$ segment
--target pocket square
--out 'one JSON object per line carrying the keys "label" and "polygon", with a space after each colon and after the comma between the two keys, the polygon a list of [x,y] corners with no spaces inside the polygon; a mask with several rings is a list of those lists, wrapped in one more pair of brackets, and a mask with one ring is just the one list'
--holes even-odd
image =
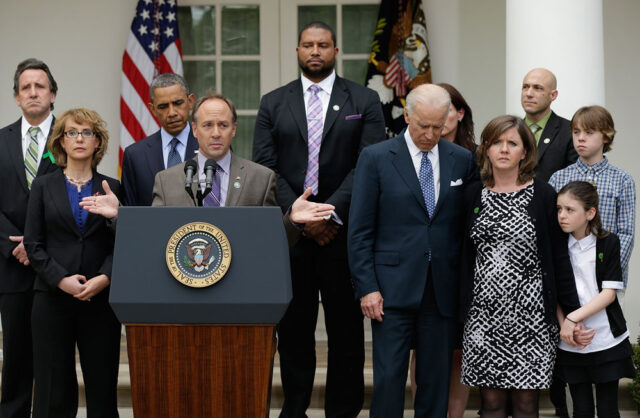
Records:
{"label": "pocket square", "polygon": [[455,181],[451,181],[450,183],[450,187],[452,187],[461,186],[463,183],[462,179],[458,179]]}
{"label": "pocket square", "polygon": [[353,120],[360,119],[362,118],[362,114],[352,114],[354,115],[349,115],[345,116],[345,120]]}

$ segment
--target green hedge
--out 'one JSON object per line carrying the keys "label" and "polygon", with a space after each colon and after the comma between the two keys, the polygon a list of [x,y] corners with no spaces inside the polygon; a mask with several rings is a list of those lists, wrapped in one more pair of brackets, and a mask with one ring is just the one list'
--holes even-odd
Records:
{"label": "green hedge", "polygon": [[[636,375],[636,376],[630,385],[631,393],[633,399],[638,409],[638,413],[640,414],[640,371]],[[640,335],[638,338],[638,344],[633,345],[634,354],[633,356],[633,360],[636,370],[640,370]]]}

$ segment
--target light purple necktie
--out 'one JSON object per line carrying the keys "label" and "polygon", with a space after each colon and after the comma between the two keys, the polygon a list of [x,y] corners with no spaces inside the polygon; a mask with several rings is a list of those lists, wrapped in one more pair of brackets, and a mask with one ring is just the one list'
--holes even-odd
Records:
{"label": "light purple necktie", "polygon": [[218,167],[215,173],[213,182],[211,192],[204,197],[203,202],[203,206],[214,207],[218,207],[222,205],[220,205],[221,193],[221,169],[222,168]]}
{"label": "light purple necktie", "polygon": [[322,89],[315,84],[309,87],[311,94],[308,105],[307,119],[308,131],[308,165],[306,173],[304,185],[305,189],[311,187],[314,195],[318,195],[318,177],[319,165],[318,160],[321,144],[323,127],[322,110],[322,104],[318,96],[318,92]]}

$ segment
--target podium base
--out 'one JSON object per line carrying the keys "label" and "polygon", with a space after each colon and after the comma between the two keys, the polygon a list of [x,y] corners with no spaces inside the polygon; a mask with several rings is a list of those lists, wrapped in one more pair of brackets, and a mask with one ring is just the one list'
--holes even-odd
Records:
{"label": "podium base", "polygon": [[175,325],[153,324],[126,324],[133,409],[135,417],[148,418],[250,417],[268,418],[271,390],[272,372],[276,343],[274,325]]}

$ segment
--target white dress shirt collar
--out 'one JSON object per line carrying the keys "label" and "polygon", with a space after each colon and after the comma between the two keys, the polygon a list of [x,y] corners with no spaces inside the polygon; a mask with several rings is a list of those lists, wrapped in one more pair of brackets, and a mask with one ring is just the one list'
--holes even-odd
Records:
{"label": "white dress shirt collar", "polygon": [[[216,162],[218,165],[220,172],[220,177],[221,181],[220,188],[221,195],[220,196],[220,206],[225,206],[228,188],[230,173],[231,151],[229,150],[225,156]],[[206,175],[205,176],[204,169],[205,163],[207,159],[201,152],[197,153],[198,169],[198,174],[200,181],[200,188],[204,192]]]}
{"label": "white dress shirt collar", "polygon": [[306,93],[310,86],[315,84],[319,86],[322,90],[322,91],[326,93],[330,96],[332,91],[333,85],[335,81],[336,77],[335,70],[331,72],[331,74],[321,81],[317,83],[315,83],[307,78],[304,74],[301,74],[301,78],[303,93]]}
{"label": "white dress shirt collar", "polygon": [[574,234],[569,234],[569,239],[568,246],[570,249],[577,245],[580,251],[585,251],[596,245],[596,237],[591,233],[578,241],[573,235]]}
{"label": "white dress shirt collar", "polygon": [[[50,112],[46,119],[38,125],[39,131],[37,135],[38,143],[38,152],[37,161],[39,166],[40,161],[45,150],[53,119],[53,116]],[[23,159],[26,154],[31,138],[28,132],[29,128],[33,126],[28,122],[24,116],[21,119],[21,133],[22,143]]]}
{"label": "white dress shirt collar", "polygon": [[[37,125],[40,129],[40,134],[41,132],[46,139],[49,134],[51,127],[53,119],[53,115],[50,113],[41,124]],[[21,125],[21,133],[23,138],[28,133],[28,129],[32,126],[26,119],[24,116],[20,119],[22,120]]]}
{"label": "white dress shirt collar", "polygon": [[[176,150],[180,156],[181,161],[185,161],[186,150],[188,142],[190,127],[188,122],[184,129],[175,137],[179,142],[177,146],[176,145]],[[167,168],[168,160],[171,149],[170,143],[174,137],[170,134],[163,128],[161,128],[160,132],[162,144],[163,160],[164,167]]]}
{"label": "white dress shirt collar", "polygon": [[[436,205],[439,197],[440,185],[439,156],[439,147],[437,143],[427,154],[432,166],[434,185],[435,199]],[[423,152],[416,146],[411,137],[408,129],[405,130],[404,138],[407,146],[418,178],[419,178]]]}

